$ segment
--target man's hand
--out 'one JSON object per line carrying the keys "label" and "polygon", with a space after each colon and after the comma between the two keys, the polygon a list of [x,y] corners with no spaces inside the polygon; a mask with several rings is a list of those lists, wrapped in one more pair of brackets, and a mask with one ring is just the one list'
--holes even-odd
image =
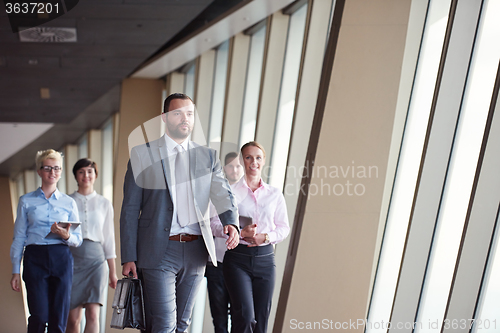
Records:
{"label": "man's hand", "polygon": [[225,226],[224,227],[224,234],[228,234],[229,238],[226,242],[227,248],[229,250],[234,249],[239,243],[239,234],[236,227],[233,225],[227,225]]}
{"label": "man's hand", "polygon": [[10,282],[11,284],[12,289],[17,292],[19,292],[21,289],[21,285],[20,274],[16,273],[11,275],[13,276],[12,277]]}
{"label": "man's hand", "polygon": [[127,262],[123,264],[122,273],[123,275],[128,277],[131,272],[134,278],[138,278],[136,266],[135,262]]}
{"label": "man's hand", "polygon": [[62,239],[67,241],[69,239],[70,235],[69,228],[70,230],[71,224],[72,223],[66,223],[66,226],[64,227],[59,226],[58,223],[54,222],[54,223],[51,227],[51,232],[57,235],[62,238]]}

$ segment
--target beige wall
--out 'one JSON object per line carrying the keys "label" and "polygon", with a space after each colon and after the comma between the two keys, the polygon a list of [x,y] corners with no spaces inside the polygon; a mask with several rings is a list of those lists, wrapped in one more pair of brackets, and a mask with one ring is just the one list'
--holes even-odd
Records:
{"label": "beige wall", "polygon": [[0,177],[0,220],[2,224],[1,230],[0,253],[0,262],[4,268],[0,274],[0,292],[2,304],[2,311],[0,311],[0,321],[1,323],[0,332],[21,332],[26,331],[26,320],[22,294],[13,291],[10,286],[10,282],[12,275],[12,265],[10,259],[10,247],[12,243],[14,224],[14,218],[13,205],[11,201],[11,191],[9,178],[5,177]]}
{"label": "beige wall", "polygon": [[[160,80],[136,79],[127,79],[122,82],[121,100],[120,105],[118,136],[118,143],[116,147],[117,151],[115,165],[113,203],[115,214],[115,233],[117,257],[116,261],[118,278],[122,278],[121,271],[120,241],[119,222],[123,196],[123,182],[129,157],[128,137],[132,131],[142,124],[160,115],[162,108],[162,94],[164,83]],[[112,312],[111,306],[114,294],[114,290],[110,289],[108,297],[108,308],[106,328],[106,332],[121,332],[123,331],[109,328]],[[150,140],[156,139],[151,137]]]}
{"label": "beige wall", "polygon": [[[373,261],[375,253],[378,225],[401,70],[410,4],[411,0],[346,0],[337,48],[315,160],[315,174],[312,179],[301,232],[282,332],[291,331],[291,321],[302,322],[321,322],[325,319],[341,322],[366,318]],[[356,331],[363,332],[361,325]]]}

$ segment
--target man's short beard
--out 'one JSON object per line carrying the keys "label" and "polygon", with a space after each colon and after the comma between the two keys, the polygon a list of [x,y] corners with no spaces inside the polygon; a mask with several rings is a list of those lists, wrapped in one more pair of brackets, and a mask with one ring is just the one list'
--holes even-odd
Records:
{"label": "man's short beard", "polygon": [[178,126],[173,129],[170,128],[167,123],[167,127],[169,131],[169,133],[173,138],[180,139],[187,139],[192,132],[192,130],[189,126],[189,123],[188,125],[189,129],[186,134],[185,134],[177,128],[183,125],[183,124],[178,125]]}
{"label": "man's short beard", "polygon": [[229,177],[227,174],[226,177],[228,180],[228,181],[233,182],[235,182],[239,180],[239,178],[235,177]]}

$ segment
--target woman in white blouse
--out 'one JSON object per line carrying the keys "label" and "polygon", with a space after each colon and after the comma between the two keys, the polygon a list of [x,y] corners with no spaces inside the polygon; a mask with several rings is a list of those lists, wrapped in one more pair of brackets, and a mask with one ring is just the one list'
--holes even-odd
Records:
{"label": "woman in white blouse", "polygon": [[79,159],[73,168],[73,173],[78,184],[78,190],[70,195],[77,202],[83,237],[83,242],[81,246],[73,251],[74,263],[73,281],[69,315],[68,320],[67,333],[80,332],[80,324],[82,316],[82,308],[85,308],[86,325],[84,333],[99,333],[99,316],[100,308],[107,297],[105,292],[109,274],[109,286],[114,289],[117,283],[115,264],[115,241],[114,234],[113,209],[109,200],[96,193],[93,186],[98,174],[96,163],[88,159]]}
{"label": "woman in white blouse", "polygon": [[238,182],[231,186],[237,201],[239,214],[252,219],[252,223],[242,229],[240,243],[235,249],[226,251],[223,266],[224,277],[231,300],[232,333],[267,332],[268,319],[271,307],[271,303],[275,282],[275,261],[273,244],[279,243],[287,237],[290,229],[284,197],[280,190],[265,183],[261,177],[262,169],[265,164],[265,150],[259,143],[252,141],[242,146],[241,151],[242,164],[246,173]]}

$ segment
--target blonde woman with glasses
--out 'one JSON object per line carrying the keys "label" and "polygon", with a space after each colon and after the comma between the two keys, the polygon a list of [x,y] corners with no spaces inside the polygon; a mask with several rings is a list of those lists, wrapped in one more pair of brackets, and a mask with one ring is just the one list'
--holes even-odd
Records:
{"label": "blonde woman with glasses", "polygon": [[[36,159],[37,174],[41,177],[42,185],[36,190],[20,197],[14,229],[14,238],[11,248],[10,254],[13,267],[11,285],[13,290],[19,292],[21,288],[20,266],[23,255],[23,279],[26,285],[28,306],[30,314],[27,333],[44,333],[48,324],[48,332],[61,333],[65,332],[69,310],[72,278],[73,272],[73,258],[68,246],[78,247],[82,242],[82,238],[79,226],[70,233],[71,223],[66,223],[64,227],[60,226],[57,222],[79,222],[78,209],[74,200],[57,189],[57,183],[61,176],[63,159],[61,153],[54,150],[49,149],[37,152]],[[46,237],[50,232],[52,236]]]}

